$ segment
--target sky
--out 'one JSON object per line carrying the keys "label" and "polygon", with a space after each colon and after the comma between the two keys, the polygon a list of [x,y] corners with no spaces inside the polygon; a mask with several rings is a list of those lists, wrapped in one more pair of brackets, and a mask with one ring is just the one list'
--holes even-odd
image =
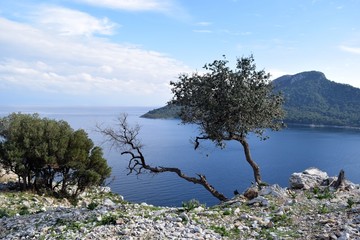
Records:
{"label": "sky", "polygon": [[163,106],[172,98],[170,82],[178,79],[179,74],[203,71],[203,65],[225,57],[233,69],[237,58],[253,55],[258,69],[271,73],[273,79],[283,75],[315,70],[323,72],[328,79],[360,88],[360,76],[358,72],[360,64],[360,0],[332,0],[259,0],[253,1],[235,0],[47,0],[0,0],[0,106],[27,105],[62,106]]}

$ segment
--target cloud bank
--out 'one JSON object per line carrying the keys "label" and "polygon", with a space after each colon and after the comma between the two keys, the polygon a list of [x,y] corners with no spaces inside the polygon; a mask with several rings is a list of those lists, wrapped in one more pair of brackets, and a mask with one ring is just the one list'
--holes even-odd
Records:
{"label": "cloud bank", "polygon": [[1,82],[0,93],[13,89],[23,90],[27,92],[31,91],[46,95],[58,95],[84,97],[100,104],[106,104],[110,101],[130,105],[136,102],[131,100],[140,96],[148,99],[148,105],[161,105],[165,103],[163,99],[169,100],[170,94],[168,83],[176,78],[178,74],[189,70],[185,65],[161,53],[147,50],[135,45],[113,43],[105,37],[114,34],[120,25],[106,18],[96,18],[86,13],[59,7],[43,7],[28,16],[30,22],[15,21],[0,17],[0,31],[4,33],[0,35],[0,78]]}

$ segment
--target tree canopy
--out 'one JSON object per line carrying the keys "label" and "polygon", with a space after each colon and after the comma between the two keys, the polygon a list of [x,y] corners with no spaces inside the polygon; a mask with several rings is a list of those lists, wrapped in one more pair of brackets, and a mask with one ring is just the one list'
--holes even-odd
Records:
{"label": "tree canopy", "polygon": [[45,190],[56,191],[56,189],[63,193],[67,194],[70,186],[73,190],[71,194],[76,195],[90,186],[99,185],[103,183],[106,178],[110,176],[111,170],[103,156],[101,147],[96,147],[85,131],[81,129],[74,131],[67,122],[54,120],[45,118],[40,118],[38,114],[28,114],[14,113],[0,119],[0,162],[5,169],[13,172],[18,175],[19,182],[25,188],[34,188],[37,190]]}
{"label": "tree canopy", "polygon": [[253,56],[246,57],[238,58],[236,64],[235,70],[229,69],[227,59],[217,60],[204,66],[206,73],[183,74],[179,76],[179,81],[170,83],[172,86],[173,100],[169,103],[181,106],[180,117],[183,123],[197,124],[201,133],[196,137],[195,144],[195,149],[199,144],[199,140],[204,139],[208,139],[214,141],[218,146],[225,147],[225,141],[234,140],[240,142],[244,148],[246,159],[252,167],[254,171],[254,176],[257,183],[261,183],[260,169],[252,159],[246,137],[251,132],[255,133],[263,139],[267,137],[264,134],[265,129],[278,130],[282,127],[282,121],[284,114],[282,107],[283,102],[283,98],[281,94],[272,92],[273,88],[269,80],[270,75],[263,70],[257,71]]}

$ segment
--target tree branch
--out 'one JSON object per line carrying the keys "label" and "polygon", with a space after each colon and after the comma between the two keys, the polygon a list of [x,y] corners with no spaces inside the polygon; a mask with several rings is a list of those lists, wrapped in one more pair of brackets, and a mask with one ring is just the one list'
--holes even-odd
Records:
{"label": "tree branch", "polygon": [[[121,155],[129,155],[130,157],[128,165],[129,172],[128,175],[134,172],[138,175],[142,173],[144,169],[152,173],[159,174],[157,173],[170,172],[175,173],[176,175],[185,180],[192,183],[201,185],[215,197],[221,201],[226,201],[229,199],[221,193],[216,190],[213,186],[209,184],[204,175],[197,174],[198,177],[192,177],[188,176],[184,173],[178,168],[170,167],[164,167],[160,166],[154,167],[146,164],[145,158],[141,150],[142,146],[137,139],[140,129],[141,128],[137,125],[133,128],[129,127],[127,123],[127,116],[125,114],[118,118],[119,124],[118,123],[119,129],[115,130],[111,128],[106,128],[104,130],[101,126],[97,125],[97,131],[104,135],[106,138],[106,142],[110,142],[111,146],[115,146],[120,149],[122,149]],[[195,150],[199,144],[199,140],[208,139],[205,135],[201,137],[197,137],[195,141]]]}

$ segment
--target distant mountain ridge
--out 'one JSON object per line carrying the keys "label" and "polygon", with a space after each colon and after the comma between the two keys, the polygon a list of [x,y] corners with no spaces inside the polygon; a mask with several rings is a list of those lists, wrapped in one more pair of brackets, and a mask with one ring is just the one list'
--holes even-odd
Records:
{"label": "distant mountain ridge", "polygon": [[[324,73],[316,71],[309,71],[291,75],[285,75],[272,81],[275,93],[279,91],[283,93],[285,99],[284,108],[286,112],[286,116],[283,122],[297,124],[320,125],[345,126],[360,127],[360,89],[351,86],[346,84],[341,84],[327,79]],[[168,105],[164,107],[150,111],[142,116],[148,118],[178,118],[179,107]]]}
{"label": "distant mountain ridge", "polygon": [[285,98],[284,108],[287,112],[285,122],[289,123],[323,125],[348,126],[360,127],[360,89],[351,86],[346,84],[341,84],[327,79],[323,73],[317,71],[301,72],[294,75],[286,75],[278,78],[273,81],[274,91],[281,91]]}

